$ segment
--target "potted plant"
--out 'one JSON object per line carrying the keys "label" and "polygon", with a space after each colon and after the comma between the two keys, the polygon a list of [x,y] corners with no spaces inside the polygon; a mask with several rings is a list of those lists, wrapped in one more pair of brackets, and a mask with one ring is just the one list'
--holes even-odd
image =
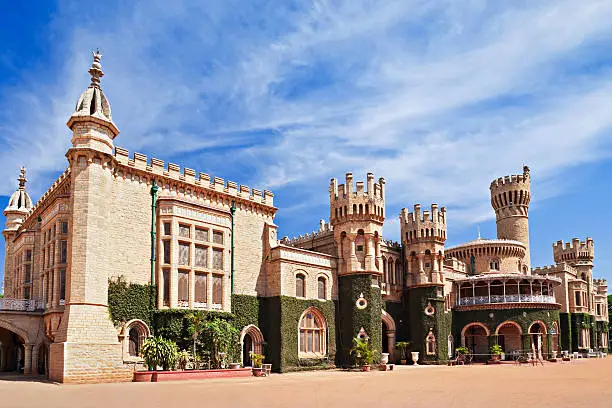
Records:
{"label": "potted plant", "polygon": [[374,351],[369,340],[365,340],[360,338],[353,338],[353,346],[350,352],[356,364],[361,367],[362,371],[370,371],[370,365],[373,359]]}
{"label": "potted plant", "polygon": [[262,365],[265,357],[264,355],[251,352],[249,352],[253,365],[252,371],[253,375],[259,377],[263,375],[262,370]]}
{"label": "potted plant", "polygon": [[496,345],[491,346],[490,350],[492,363],[493,362],[497,362],[496,363],[500,361],[501,355],[503,353],[503,349],[502,348],[499,344],[494,344]]}
{"label": "potted plant", "polygon": [[402,342],[396,342],[395,346],[400,352],[400,360],[402,365],[406,365],[407,363],[407,351],[410,346],[411,342],[404,341]]}
{"label": "potted plant", "polygon": [[190,356],[189,352],[185,350],[182,350],[177,353],[176,360],[176,364],[178,369],[184,371],[187,367],[188,364],[190,360]]}
{"label": "potted plant", "polygon": [[153,337],[144,342],[142,349],[142,356],[150,370],[157,370],[158,366],[162,366],[163,371],[167,371],[175,367],[178,350],[176,343],[170,340],[163,339],[162,337]]}

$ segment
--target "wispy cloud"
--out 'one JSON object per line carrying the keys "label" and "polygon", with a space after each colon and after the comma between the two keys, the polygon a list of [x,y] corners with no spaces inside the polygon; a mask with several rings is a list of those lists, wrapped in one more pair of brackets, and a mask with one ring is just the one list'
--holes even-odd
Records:
{"label": "wispy cloud", "polygon": [[[63,35],[51,51],[67,58],[49,68],[52,74],[34,76],[27,90],[9,90],[2,99],[0,193],[12,192],[16,169],[26,158],[34,179],[61,170],[71,135],[64,125],[80,92],[88,83],[89,48],[103,47],[104,88],[112,104],[115,119],[121,131],[116,144],[203,170],[274,189],[278,194],[301,200],[295,211],[304,212],[307,218],[326,215],[328,177],[371,170],[389,180],[389,215],[415,202],[438,202],[452,208],[454,222],[471,223],[490,216],[487,200],[490,176],[519,171],[523,163],[533,164],[534,179],[544,187],[539,197],[551,197],[558,193],[555,182],[573,165],[609,158],[612,122],[607,102],[612,94],[612,75],[601,48],[611,45],[612,2],[553,1],[528,3],[507,7],[497,2],[409,1],[215,2],[143,2],[121,9],[93,10],[87,18],[69,2],[62,8],[52,26]],[[35,186],[39,194],[47,179]]]}

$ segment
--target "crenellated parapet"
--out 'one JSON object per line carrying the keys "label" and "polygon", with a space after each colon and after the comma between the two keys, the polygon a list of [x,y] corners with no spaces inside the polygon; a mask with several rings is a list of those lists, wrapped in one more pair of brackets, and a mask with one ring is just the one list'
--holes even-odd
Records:
{"label": "crenellated parapet", "polygon": [[414,204],[414,212],[408,212],[406,208],[401,209],[400,220],[402,240],[409,244],[412,243],[434,241],[443,244],[446,240],[447,225],[446,222],[446,207],[439,208],[435,203],[431,205],[431,211],[427,210],[421,211],[421,204]]}
{"label": "crenellated parapet", "polygon": [[578,275],[578,270],[566,262],[560,262],[549,266],[548,265],[534,268],[532,268],[532,273],[535,274],[545,275],[550,274],[555,274],[566,273],[574,277]]}
{"label": "crenellated parapet", "polygon": [[330,223],[333,225],[343,222],[357,220],[359,221],[364,220],[374,221],[382,224],[385,217],[385,182],[384,178],[379,178],[378,182],[374,182],[374,176],[371,172],[367,174],[367,182],[360,181],[354,182],[352,173],[346,173],[345,184],[339,184],[336,178],[331,179],[329,191],[330,195]]}
{"label": "crenellated parapet", "polygon": [[329,235],[333,233],[333,226],[323,220],[320,221],[319,229],[303,235],[299,235],[291,238],[287,237],[283,237],[280,242],[281,244],[289,246],[294,246],[298,247],[305,242],[314,240],[323,236]]}
{"label": "crenellated parapet", "polygon": [[594,242],[592,238],[587,237],[585,242],[577,238],[573,238],[571,242],[564,243],[561,239],[553,244],[553,253],[555,262],[566,262],[575,263],[581,261],[581,263],[589,263],[593,261],[594,257]]}
{"label": "crenellated parapet", "polygon": [[243,185],[239,185],[235,182],[216,177],[212,177],[208,174],[194,171],[194,169],[186,168],[181,169],[179,165],[172,163],[165,164],[163,160],[152,158],[148,160],[146,155],[134,152],[132,158],[129,157],[129,152],[125,149],[116,146],[114,155],[119,166],[123,166],[128,169],[133,169],[153,176],[159,176],[167,180],[171,180],[189,186],[202,188],[263,205],[273,207],[273,200],[274,194],[270,191],[253,188]]}
{"label": "crenellated parapet", "polygon": [[496,179],[490,184],[491,200],[491,204],[496,213],[497,220],[513,216],[522,216],[526,217],[528,214],[528,207],[531,199],[530,190],[530,172],[529,167],[524,166],[522,175],[510,175]]}

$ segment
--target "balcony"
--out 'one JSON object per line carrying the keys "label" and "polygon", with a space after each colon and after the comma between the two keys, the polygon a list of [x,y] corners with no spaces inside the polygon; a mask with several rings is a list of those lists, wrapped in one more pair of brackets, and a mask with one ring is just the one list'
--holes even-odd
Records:
{"label": "balcony", "polygon": [[6,311],[29,312],[33,312],[42,311],[44,308],[43,301],[36,299],[16,299],[4,298],[0,300],[0,311]]}
{"label": "balcony", "polygon": [[556,302],[554,296],[548,295],[531,295],[524,294],[520,295],[493,295],[489,296],[463,297],[458,299],[457,306],[469,306],[483,304],[521,303],[544,303],[555,304]]}

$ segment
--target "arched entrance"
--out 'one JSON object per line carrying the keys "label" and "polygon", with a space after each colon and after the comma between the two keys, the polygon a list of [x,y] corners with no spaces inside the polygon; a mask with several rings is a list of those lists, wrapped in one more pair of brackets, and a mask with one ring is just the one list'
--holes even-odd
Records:
{"label": "arched entrance", "polygon": [[391,362],[395,361],[394,350],[395,350],[396,334],[396,326],[394,321],[392,317],[384,310],[382,312],[382,348],[384,353],[389,353],[389,361]]}
{"label": "arched entrance", "polygon": [[505,354],[508,355],[521,350],[521,340],[522,330],[519,324],[513,321],[505,321],[498,326],[496,330],[497,337],[498,343],[503,349]]}
{"label": "arched entrance", "polygon": [[543,359],[543,356],[547,356],[548,352],[546,335],[547,333],[546,327],[544,323],[540,321],[534,321],[529,328],[529,335],[531,342],[531,348],[532,352],[536,354],[538,358]]}
{"label": "arched entrance", "polygon": [[244,328],[241,332],[241,337],[242,361],[243,367],[247,367],[252,365],[251,353],[262,354],[262,345],[264,340],[261,332],[258,327],[253,325],[249,325]]}
{"label": "arched entrance", "polygon": [[462,333],[462,344],[469,349],[470,349],[474,356],[474,360],[487,360],[489,351],[488,340],[490,333],[487,327],[480,323],[470,323],[463,328]]}
{"label": "arched entrance", "polygon": [[24,346],[25,342],[23,337],[12,331],[2,327],[0,327],[0,372],[23,372],[25,364],[25,350]]}

